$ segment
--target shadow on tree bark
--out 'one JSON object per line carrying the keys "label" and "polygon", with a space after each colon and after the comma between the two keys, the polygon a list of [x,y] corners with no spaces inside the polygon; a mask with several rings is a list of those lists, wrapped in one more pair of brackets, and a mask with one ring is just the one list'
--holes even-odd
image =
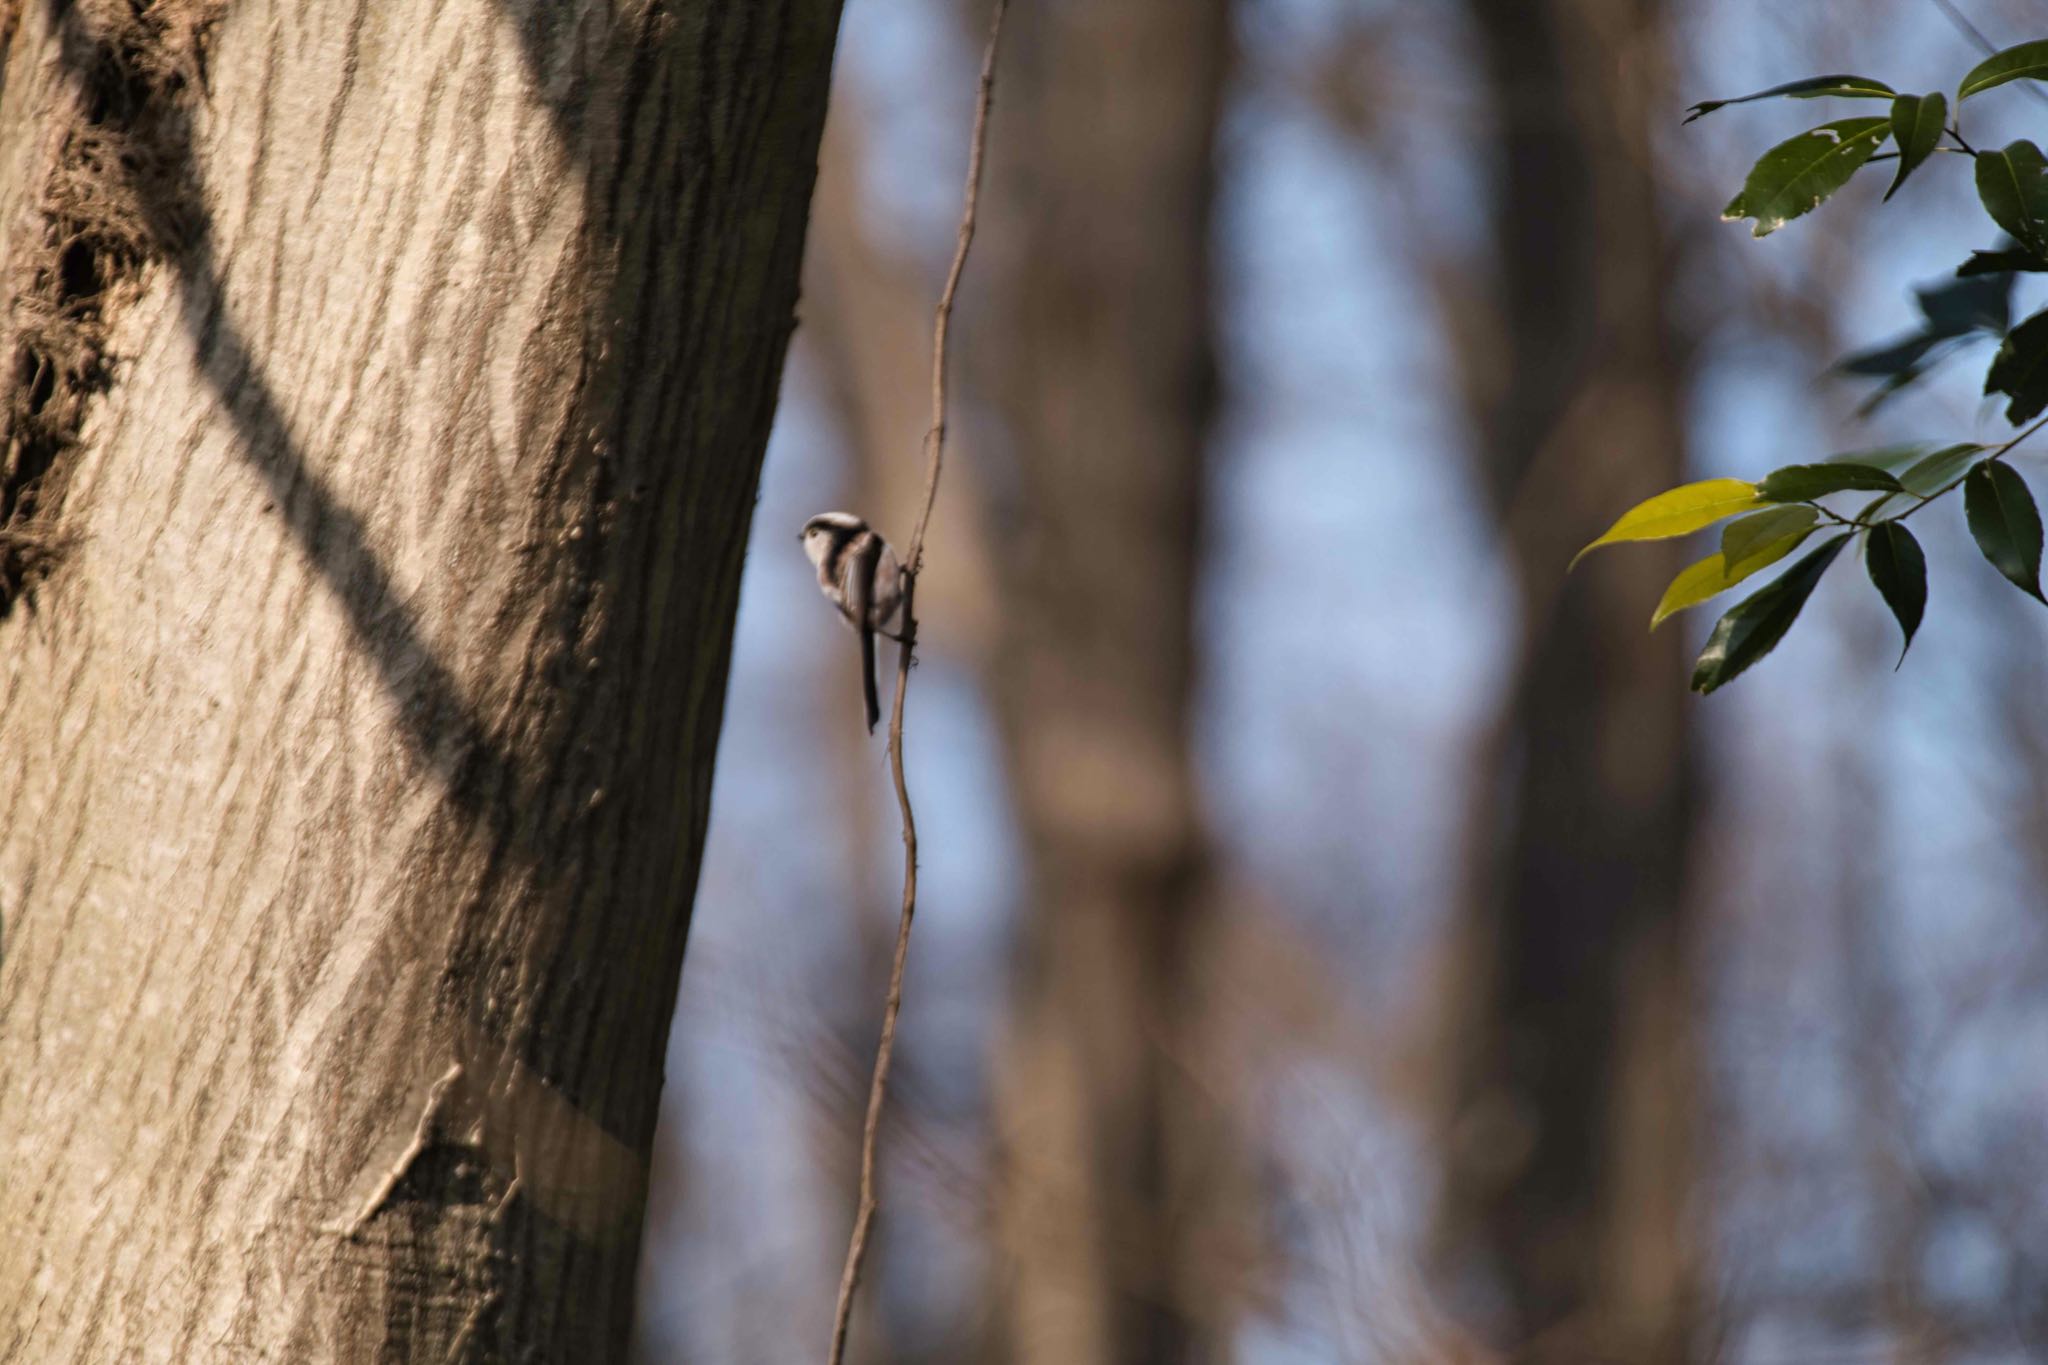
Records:
{"label": "shadow on tree bark", "polygon": [[[426,994],[354,1000],[353,1012],[411,1011],[413,1076],[364,1076],[383,1114],[418,1114],[412,1139],[360,1209],[328,1208],[338,1294],[375,1307],[381,1330],[358,1318],[350,1331],[453,1360],[580,1338],[598,1355],[624,1349],[645,1162],[705,821],[749,510],[787,338],[837,4],[718,7],[680,17],[654,2],[627,18],[598,5],[572,26],[505,6],[566,154],[583,169],[581,234],[562,273],[561,348],[535,355],[531,402],[552,401],[558,443],[535,456],[546,497],[539,525],[491,528],[489,506],[475,509],[478,552],[504,552],[499,530],[528,533],[516,580],[541,628],[522,636],[523,668],[468,690],[425,627],[414,601],[461,594],[462,563],[408,595],[384,558],[405,530],[375,527],[346,501],[293,431],[293,416],[235,318],[193,130],[213,6],[93,7],[46,0],[44,18],[86,118],[119,151],[101,169],[144,216],[148,256],[166,266],[197,367],[282,524],[332,595],[416,765],[438,788],[444,813],[405,852],[417,871],[372,948],[364,986],[389,985],[420,958],[441,963]],[[192,20],[189,49],[164,51],[153,25],[174,11]],[[341,1146],[334,1161],[370,1163],[375,1148]],[[341,101],[356,72],[359,9]],[[300,1303],[294,1339],[317,1330]],[[758,145],[733,145],[733,128],[758,134]]]}

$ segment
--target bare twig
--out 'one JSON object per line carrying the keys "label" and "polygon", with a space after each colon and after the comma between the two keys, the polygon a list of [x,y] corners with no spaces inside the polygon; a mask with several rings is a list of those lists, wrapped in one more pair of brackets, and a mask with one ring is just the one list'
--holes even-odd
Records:
{"label": "bare twig", "polygon": [[[1932,0],[1937,8],[1976,46],[1987,56],[1995,54],[1999,49],[1951,0]],[[2048,102],[2048,92],[2044,92],[2027,82],[2026,87],[2029,94],[2038,100]]]}
{"label": "bare twig", "polygon": [[1932,0],[1936,7],[1976,46],[1986,55],[1991,55],[1998,50],[1995,44],[1950,0]]}
{"label": "bare twig", "polygon": [[852,1308],[879,1203],[876,1188],[876,1150],[902,997],[903,978],[916,902],[918,861],[915,819],[905,777],[903,749],[905,700],[916,640],[914,590],[922,565],[923,546],[942,470],[947,416],[948,333],[955,299],[973,238],[1001,30],[1008,0],[995,0],[980,75],[955,252],[935,313],[931,385],[932,420],[924,442],[927,473],[922,506],[905,554],[902,632],[888,747],[894,787],[900,811],[905,858],[903,900],[862,1137],[858,1207],[839,1286],[828,1363],[843,1363]]}

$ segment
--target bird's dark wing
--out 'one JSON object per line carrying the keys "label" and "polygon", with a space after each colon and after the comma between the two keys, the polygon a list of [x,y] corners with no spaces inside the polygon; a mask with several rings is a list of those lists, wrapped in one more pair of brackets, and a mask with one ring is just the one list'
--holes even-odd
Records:
{"label": "bird's dark wing", "polygon": [[869,531],[858,538],[849,556],[846,598],[852,621],[860,637],[862,679],[867,729],[872,734],[880,718],[873,612],[873,599],[876,575],[884,545],[880,537]]}

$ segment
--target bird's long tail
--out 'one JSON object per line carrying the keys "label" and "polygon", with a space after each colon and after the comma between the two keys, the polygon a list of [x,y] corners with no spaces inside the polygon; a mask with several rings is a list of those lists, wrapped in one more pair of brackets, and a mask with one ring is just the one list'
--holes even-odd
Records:
{"label": "bird's long tail", "polygon": [[875,635],[872,629],[862,627],[859,631],[862,654],[862,676],[867,726],[868,732],[873,733],[880,718]]}

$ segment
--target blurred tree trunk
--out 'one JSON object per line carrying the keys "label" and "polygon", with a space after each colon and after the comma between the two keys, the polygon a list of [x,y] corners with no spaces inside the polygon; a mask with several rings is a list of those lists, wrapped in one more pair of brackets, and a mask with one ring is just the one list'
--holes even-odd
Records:
{"label": "blurred tree trunk", "polygon": [[476,0],[0,1],[0,265],[7,293],[0,538],[55,547],[54,570],[0,622],[0,1122],[10,1208],[0,1259],[0,1356],[10,1360],[605,1360],[623,1356],[662,1063],[706,819],[742,552],[788,333],[837,19],[835,0],[702,7]]}
{"label": "blurred tree trunk", "polygon": [[1204,917],[1205,851],[1188,741],[1197,663],[1193,628],[1214,388],[1209,289],[1214,150],[1230,32],[1226,0],[1104,0],[1013,8],[992,134],[991,189],[984,208],[994,296],[974,359],[982,390],[1000,410],[1007,457],[984,478],[999,614],[990,674],[1029,862],[1021,970],[999,1090],[1003,1251],[1014,1258],[1008,1292],[1009,1349],[1019,1365],[1141,1365],[1218,1358],[1221,1314],[1212,1291],[1198,1287],[1199,1217],[1220,1192],[1192,1189],[1215,1118],[1197,1112],[1171,1057],[1190,1023],[1182,990]]}
{"label": "blurred tree trunk", "polygon": [[1685,347],[1667,313],[1671,248],[1660,222],[1648,130],[1672,116],[1660,6],[1641,0],[1468,0],[1494,106],[1497,152],[1491,183],[1492,270],[1462,321],[1463,356],[1487,492],[1520,594],[1521,636],[1506,706],[1481,762],[1472,830],[1474,880],[1451,1003],[1455,1026],[1444,1235],[1454,1258],[1476,1258],[1505,1292],[1517,1360],[1646,1364],[1685,1359],[1693,1252],[1684,1212],[1692,1181],[1692,1007],[1682,869],[1689,825],[1683,662],[1678,631],[1646,632],[1647,615],[1677,561],[1669,549],[1589,560],[1566,582],[1569,555],[1628,505],[1683,478]]}

